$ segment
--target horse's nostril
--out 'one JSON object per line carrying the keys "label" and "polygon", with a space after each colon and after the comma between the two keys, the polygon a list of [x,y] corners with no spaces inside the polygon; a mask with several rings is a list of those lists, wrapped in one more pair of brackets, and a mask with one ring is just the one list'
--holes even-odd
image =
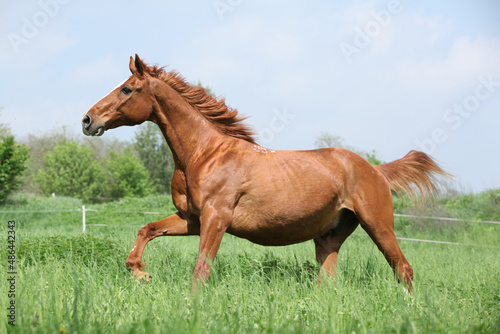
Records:
{"label": "horse's nostril", "polygon": [[86,128],[88,128],[90,126],[91,122],[91,117],[89,115],[85,115],[83,119],[82,120],[82,125]]}

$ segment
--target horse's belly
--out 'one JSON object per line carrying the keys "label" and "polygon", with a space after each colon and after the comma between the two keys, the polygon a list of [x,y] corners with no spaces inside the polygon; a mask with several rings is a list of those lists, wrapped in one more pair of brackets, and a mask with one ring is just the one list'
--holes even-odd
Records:
{"label": "horse's belly", "polygon": [[256,243],[264,245],[285,245],[301,242],[315,238],[327,232],[335,227],[337,215],[343,204],[343,180],[336,171],[340,168],[335,161],[326,160],[323,156],[301,153],[290,157],[290,153],[285,152],[264,164],[258,165],[252,169],[252,174],[244,183],[242,194],[237,203],[233,215],[233,220],[228,232]]}
{"label": "horse's belly", "polygon": [[268,213],[254,211],[236,210],[233,221],[227,232],[234,235],[248,240],[261,245],[270,246],[278,246],[298,243],[313,239],[323,234],[332,229],[336,226],[338,210],[335,208],[326,208],[310,215],[298,216],[274,216]]}

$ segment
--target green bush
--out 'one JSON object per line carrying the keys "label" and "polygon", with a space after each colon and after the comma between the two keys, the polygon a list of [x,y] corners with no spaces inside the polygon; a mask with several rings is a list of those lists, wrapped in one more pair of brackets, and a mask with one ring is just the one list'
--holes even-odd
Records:
{"label": "green bush", "polygon": [[149,173],[141,162],[140,158],[133,154],[131,150],[128,148],[120,153],[114,151],[110,152],[109,158],[107,162],[108,169],[110,173],[110,193],[112,198],[137,197],[142,197],[151,192],[151,185],[149,181]]}
{"label": "green bush", "polygon": [[38,172],[36,180],[41,191],[45,194],[50,194],[54,193],[59,196],[69,196],[78,198],[85,202],[99,202],[127,197],[141,197],[151,193],[151,184],[149,174],[138,156],[134,155],[129,147],[119,152],[115,151],[110,151],[107,158],[96,159],[94,149],[88,146],[80,144],[74,141],[58,142],[53,150],[49,151],[44,158],[45,165]]}
{"label": "green bush", "polygon": [[94,158],[94,154],[91,148],[81,145],[73,141],[68,142],[61,142],[56,145],[54,149],[45,156],[45,167],[39,170],[36,178],[41,190],[45,194],[49,194],[53,193],[64,196],[73,196],[85,201],[94,201],[102,196],[102,194],[107,192],[106,185],[106,173],[102,165],[97,162]]}
{"label": "green bush", "polygon": [[28,155],[29,148],[25,145],[15,143],[13,136],[8,136],[4,137],[0,137],[0,204],[4,203],[8,196],[12,191],[16,190],[19,185],[19,177],[26,168],[26,162]]}

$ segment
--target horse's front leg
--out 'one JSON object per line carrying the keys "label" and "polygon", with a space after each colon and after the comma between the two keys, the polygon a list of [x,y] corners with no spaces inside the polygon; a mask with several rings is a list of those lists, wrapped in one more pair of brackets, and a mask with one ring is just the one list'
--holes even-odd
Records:
{"label": "horse's front leg", "polygon": [[210,267],[214,260],[218,250],[224,234],[231,223],[231,215],[229,211],[224,213],[225,210],[215,211],[213,204],[210,209],[205,210],[200,217],[200,243],[198,256],[193,276],[193,290],[196,290],[197,286],[208,281],[210,272]]}
{"label": "horse's front leg", "polygon": [[140,229],[135,243],[126,261],[126,265],[132,270],[135,278],[137,280],[144,278],[148,281],[151,276],[146,272],[142,271],[145,267],[145,263],[142,260],[142,255],[145,247],[148,242],[157,237],[170,235],[174,236],[195,235],[200,235],[199,225],[190,223],[181,217],[179,211],[177,213],[158,221],[150,223]]}

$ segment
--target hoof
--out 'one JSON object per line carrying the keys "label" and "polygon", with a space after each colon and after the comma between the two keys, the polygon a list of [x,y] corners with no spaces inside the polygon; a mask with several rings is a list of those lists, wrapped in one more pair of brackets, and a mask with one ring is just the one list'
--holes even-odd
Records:
{"label": "hoof", "polygon": [[152,277],[151,275],[150,275],[146,272],[140,272],[136,274],[134,274],[134,277],[136,281],[140,281],[142,280],[147,282],[148,283]]}

